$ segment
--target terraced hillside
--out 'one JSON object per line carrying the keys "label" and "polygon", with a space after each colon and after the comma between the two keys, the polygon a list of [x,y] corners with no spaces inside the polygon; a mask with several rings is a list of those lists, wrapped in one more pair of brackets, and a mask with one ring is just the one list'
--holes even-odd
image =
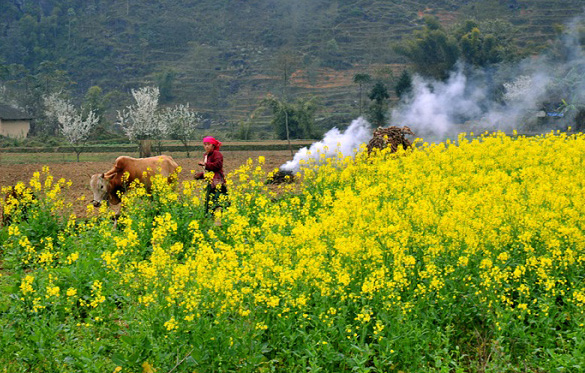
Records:
{"label": "terraced hillside", "polygon": [[[283,85],[283,69],[277,60],[286,52],[294,57],[287,94],[289,99],[309,95],[317,96],[325,107],[319,117],[355,117],[359,112],[358,86],[351,81],[355,73],[365,73],[392,85],[407,61],[395,53],[391,46],[421,27],[424,15],[435,15],[446,28],[471,17],[481,20],[506,19],[519,28],[515,37],[527,51],[538,51],[555,37],[555,28],[583,11],[583,0],[336,0],[297,0],[293,2],[281,0],[224,0],[139,2],[132,0],[114,2],[92,1],[23,2],[13,0],[0,4],[0,65],[20,65],[16,73],[0,75],[0,82],[22,83],[23,70],[34,76],[64,70],[80,98],[91,85],[99,85],[106,93],[119,91],[118,97],[128,94],[130,88],[157,82],[161,74],[173,73],[174,79],[168,104],[188,102],[217,123],[246,121],[261,98],[269,92],[281,96]],[[267,117],[255,118],[254,125],[266,125]]]}
{"label": "terraced hillside", "polygon": [[562,25],[572,18],[583,14],[584,10],[584,2],[577,0],[557,1],[535,0],[523,1],[513,0],[502,0],[498,1],[479,1],[469,2],[460,8],[460,13],[480,19],[502,18],[508,20],[518,28],[518,32],[515,38],[529,45],[544,45],[549,41],[555,37],[555,28]]}
{"label": "terraced hillside", "polygon": [[[543,47],[556,36],[554,29],[582,10],[581,1],[573,0],[561,2],[536,0],[528,1],[470,1],[464,2],[388,1],[361,0],[347,5],[330,6],[327,11],[331,16],[327,21],[297,34],[294,39],[298,53],[304,60],[292,74],[289,84],[290,97],[311,95],[319,97],[325,108],[321,116],[355,117],[358,113],[358,87],[352,80],[354,74],[364,72],[391,85],[406,66],[404,60],[393,52],[391,45],[409,35],[422,24],[422,18],[426,15],[436,15],[445,27],[449,27],[462,20],[472,17],[481,20],[497,18],[508,20],[518,28],[517,38],[525,48],[537,50]],[[282,74],[275,61],[278,49],[250,44],[235,44],[230,51],[223,54],[229,58],[221,60],[212,46],[193,45],[185,60],[175,61],[174,67],[181,71],[176,88],[177,95],[193,102],[204,112],[209,112],[226,120],[239,122],[246,120],[260,99],[270,92],[280,95],[283,83]],[[323,66],[322,49],[336,48],[337,57],[331,56],[333,67]],[[268,117],[255,119],[258,125],[266,124]],[[215,59],[219,64],[213,65]],[[337,59],[337,67],[333,62]]]}

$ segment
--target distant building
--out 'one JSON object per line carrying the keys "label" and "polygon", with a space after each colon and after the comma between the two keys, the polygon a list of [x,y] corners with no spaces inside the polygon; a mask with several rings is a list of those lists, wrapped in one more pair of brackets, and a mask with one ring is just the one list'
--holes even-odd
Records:
{"label": "distant building", "polygon": [[0,135],[7,137],[18,138],[23,138],[27,137],[30,127],[30,120],[33,118],[28,114],[20,110],[8,105],[0,103]]}

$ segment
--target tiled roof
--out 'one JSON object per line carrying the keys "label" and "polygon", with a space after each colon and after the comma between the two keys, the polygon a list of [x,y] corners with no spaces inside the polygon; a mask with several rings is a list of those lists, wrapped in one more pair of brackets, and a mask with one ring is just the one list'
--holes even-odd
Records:
{"label": "tiled roof", "polygon": [[19,120],[32,119],[32,116],[20,110],[6,104],[4,104],[0,103],[0,119],[7,120]]}

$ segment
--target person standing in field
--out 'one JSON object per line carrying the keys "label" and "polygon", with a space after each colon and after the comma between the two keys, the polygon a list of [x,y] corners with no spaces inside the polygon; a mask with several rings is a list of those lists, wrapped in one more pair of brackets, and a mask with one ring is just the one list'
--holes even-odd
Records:
{"label": "person standing in field", "polygon": [[223,155],[219,150],[222,143],[211,136],[203,137],[204,157],[204,161],[197,163],[205,169],[195,175],[195,179],[205,179],[205,171],[213,172],[213,177],[207,185],[206,190],[205,213],[208,214],[210,209],[213,211],[221,207],[221,199],[227,198],[227,190],[223,168]]}

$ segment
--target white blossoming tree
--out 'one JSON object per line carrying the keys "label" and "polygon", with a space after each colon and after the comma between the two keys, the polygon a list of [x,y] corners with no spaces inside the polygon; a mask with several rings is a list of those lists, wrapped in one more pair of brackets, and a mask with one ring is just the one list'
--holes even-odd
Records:
{"label": "white blossoming tree", "polygon": [[72,146],[76,154],[77,160],[79,163],[79,157],[84,145],[89,137],[92,129],[96,126],[99,121],[99,117],[92,111],[88,111],[85,117],[82,113],[84,112],[83,108],[78,110],[67,100],[61,97],[57,92],[44,98],[45,109],[47,117],[57,120],[60,132]]}
{"label": "white blossoming tree", "polygon": [[167,132],[171,137],[180,141],[185,147],[188,159],[190,157],[189,150],[189,141],[192,140],[202,119],[199,113],[190,109],[189,104],[185,105],[181,104],[171,108],[166,108],[161,115],[161,121],[165,123]]}
{"label": "white blossoming tree", "polygon": [[118,120],[127,137],[132,141],[137,141],[141,157],[150,155],[150,146],[149,139],[158,139],[159,141],[166,135],[167,131],[165,122],[161,120],[158,110],[158,105],[160,93],[159,88],[147,86],[136,90],[131,91],[136,104],[132,105],[121,111],[118,111]]}

